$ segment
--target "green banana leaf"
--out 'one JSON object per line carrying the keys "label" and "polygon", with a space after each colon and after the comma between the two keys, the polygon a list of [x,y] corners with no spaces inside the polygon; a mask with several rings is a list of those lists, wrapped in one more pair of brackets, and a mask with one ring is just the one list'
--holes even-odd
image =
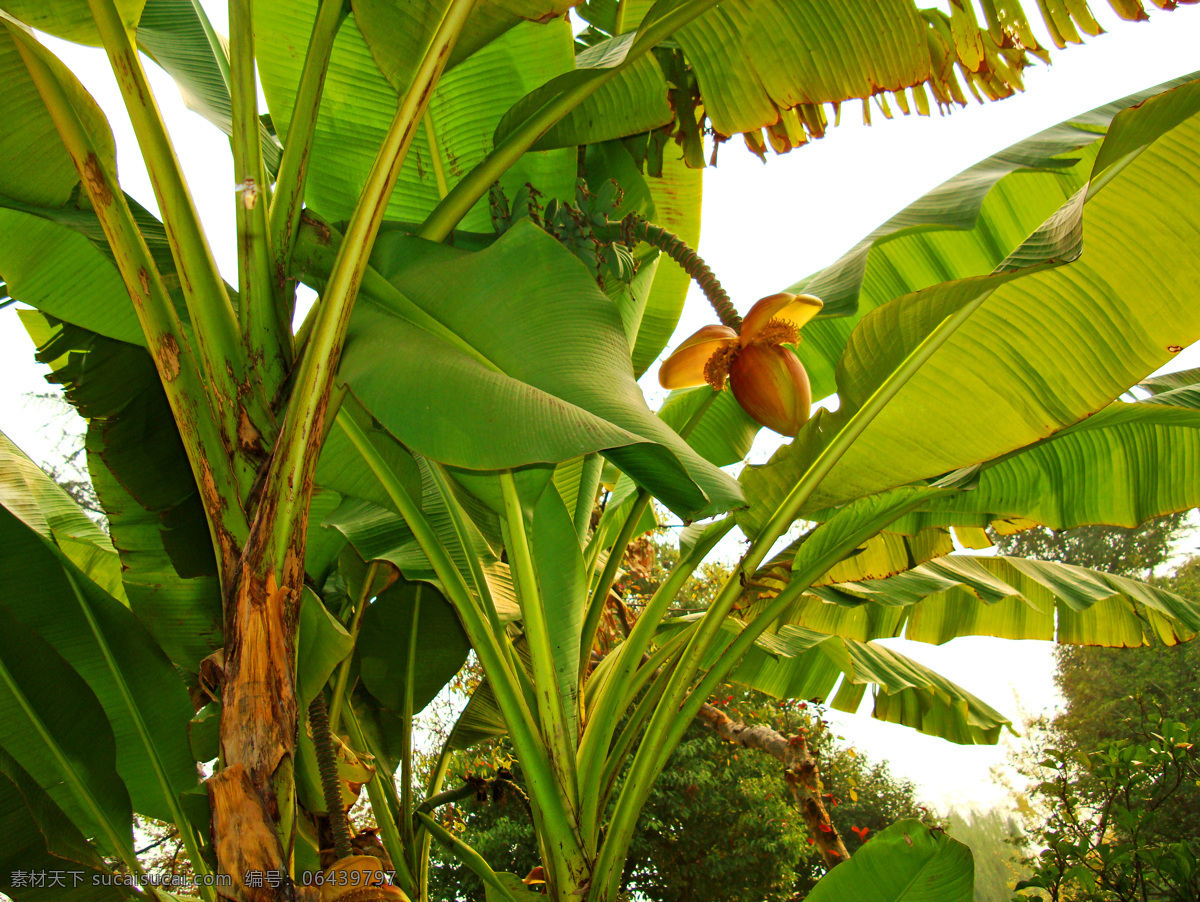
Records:
{"label": "green banana leaf", "polygon": [[[330,432],[316,475],[321,483],[331,482],[347,493],[338,507],[323,518],[322,525],[343,535],[364,561],[385,561],[397,567],[407,580],[428,582],[441,592],[441,583],[413,534],[380,487],[375,475],[363,469],[359,457],[339,429]],[[502,561],[500,531],[495,513],[484,508],[451,479],[455,502],[465,507],[468,549],[463,549],[446,503],[433,477],[430,462],[411,454],[379,428],[360,424],[364,432],[414,498],[420,498],[424,514],[469,586],[474,584],[467,553],[479,560],[492,598],[503,621],[520,617],[508,565]],[[353,411],[356,407],[349,398],[344,409]]]}
{"label": "green banana leaf", "polygon": [[[1059,643],[1129,647],[1159,642],[1169,645],[1194,637],[1200,629],[1200,603],[1137,580],[1055,562],[1006,557],[956,554],[933,560],[886,579],[869,579],[826,584],[799,598],[781,614],[781,621],[861,641],[899,637],[939,644],[959,636],[982,635],[1011,639],[1055,640]],[[752,617],[761,599],[747,606],[746,615]]]}
{"label": "green banana leaf", "polygon": [[0,504],[31,530],[52,543],[97,586],[120,601],[126,602],[119,559],[109,537],[58,484],[53,481],[4,435],[0,432]]}
{"label": "green banana leaf", "polygon": [[[686,440],[689,446],[702,457],[717,466],[728,466],[744,458],[760,428],[745,412],[729,392],[722,392],[710,405]],[[633,508],[638,486],[627,476],[621,473],[606,501],[593,542],[598,540],[605,549],[610,545]],[[699,407],[711,394],[711,389],[706,387],[672,392],[659,409],[658,416],[676,432],[681,431]],[[634,531],[635,537],[660,525],[653,505],[648,505]]]}
{"label": "green banana leaf", "polygon": [[[891,94],[903,112],[930,113],[930,94],[940,108],[968,102],[960,76],[976,99],[1001,99],[1023,88],[1021,72],[1033,57],[1048,61],[1048,53],[1037,43],[1021,3],[983,4],[983,22],[977,17],[974,3],[951,3],[949,15],[905,0],[860,4],[790,0],[724,2],[673,35],[697,75],[704,111],[719,137],[748,133],[747,142],[761,154],[768,142],[781,153],[823,134],[828,124],[823,106],[862,98],[867,117],[866,99],[876,97],[888,116],[892,115],[881,95]],[[1082,40],[1079,31],[1095,36],[1099,30],[1084,4],[1039,3],[1058,45]],[[583,18],[609,33],[614,33],[617,0],[590,0],[579,9]],[[644,1],[623,3],[625,29],[636,27],[653,4]],[[1125,17],[1146,17],[1139,3],[1114,2],[1113,6]]]}
{"label": "green banana leaf", "polygon": [[836,366],[854,328],[869,312],[895,298],[948,281],[989,273],[1087,182],[1097,149],[1116,114],[1163,91],[1195,79],[1193,74],[1141,91],[1058,124],[991,156],[940,185],[881,225],[831,265],[789,287],[788,291],[813,293],[824,300],[824,315],[806,326],[798,353],[810,378],[814,401],[836,392]]}
{"label": "green banana leaf", "polygon": [[[13,222],[30,225],[31,237],[42,236],[48,246],[67,255],[62,259],[43,255],[17,235],[10,248],[0,250],[25,279],[14,297],[51,315],[102,335],[136,345],[144,345],[144,336],[114,263],[112,252],[95,213],[72,202],[57,208],[34,206],[0,195],[0,215],[9,216]],[[187,331],[189,319],[163,224],[126,194],[126,200]],[[73,290],[76,271],[96,273],[98,282],[80,289],[74,297],[61,297],[58,292]],[[236,306],[236,291],[225,286]]]}
{"label": "green banana leaf", "polygon": [[[952,553],[955,546],[948,529],[942,527],[926,527],[911,535],[890,531],[883,532],[869,539],[815,581],[813,587],[845,582],[856,582],[871,579],[881,579],[901,573],[927,561]],[[790,578],[796,553],[807,538],[806,534],[787,546],[756,572],[745,593],[747,597],[765,588],[769,588],[773,594],[786,585]]]}
{"label": "green banana leaf", "polygon": [[1156,397],[1174,390],[1184,388],[1190,388],[1200,385],[1200,367],[1152,376],[1138,385],[1144,388]]}
{"label": "green banana leaf", "polygon": [[9,208],[0,208],[0,226],[6,237],[0,252],[0,264],[4,269],[8,292],[12,297],[56,318],[78,324],[108,338],[134,344],[143,342],[141,328],[120,276],[110,259],[80,233],[36,215]]}
{"label": "green banana leaf", "polygon": [[[835,709],[855,713],[869,685],[874,689],[872,717],[906,726],[960,744],[996,744],[1002,729],[1010,726],[1010,721],[984,701],[920,663],[888,647],[785,623],[778,631],[761,634],[727,678],[780,699],[826,699]],[[706,657],[704,667],[711,666],[745,626],[733,618],[722,625],[722,633]],[[665,623],[660,635],[667,639],[680,629],[693,629],[695,616]]]}
{"label": "green banana leaf", "polygon": [[[229,89],[227,41],[213,30],[201,5],[185,0],[118,0],[117,7],[127,25],[134,29],[138,46],[176,81],[186,105],[227,134],[231,133],[231,103]],[[50,4],[32,3],[27,0],[6,0],[0,8],[32,27],[65,39],[88,44],[101,44],[99,34],[94,25],[90,7],[86,0],[71,0]],[[264,125],[259,127],[265,163],[273,173],[277,169],[281,147]],[[42,159],[36,154],[29,154],[28,160]]]}
{"label": "green banana leaf", "polygon": [[[21,319],[40,350],[38,358],[52,365],[54,380],[64,386],[68,399],[88,423],[85,441],[93,483],[106,511],[119,560],[120,593],[128,593],[130,607],[176,664],[195,673],[202,659],[223,643],[219,586],[207,525],[191,471],[152,360],[141,347],[111,340],[65,323],[55,323],[36,311],[21,311]],[[323,583],[346,540],[340,533],[323,525],[342,502],[342,494],[318,485],[310,511],[306,565],[316,584]],[[355,492],[376,484],[375,478],[334,431],[317,474]],[[77,552],[63,545],[69,557]]]}
{"label": "green banana leaf", "polygon": [[[339,509],[366,503],[372,508],[394,512],[394,505],[374,473],[366,466],[350,441],[340,428],[329,430],[318,461],[315,480],[322,488],[336,492],[344,499]],[[410,452],[377,426],[352,396],[348,395],[342,405],[341,414],[352,418],[363,431],[393,473],[412,496],[420,498],[422,493],[422,474],[418,462]],[[337,525],[339,521],[335,509],[324,520],[325,525]]]}
{"label": "green banana leaf", "polygon": [[[551,480],[554,487],[567,510],[573,514],[581,502],[581,493],[592,491],[593,486],[584,485],[585,463],[589,457],[581,456],[558,464],[555,468]],[[589,521],[595,497],[582,499],[582,503],[587,506]]]}
{"label": "green banana leaf", "polygon": [[[63,39],[91,45],[100,45],[101,41],[94,22],[89,0],[57,0],[51,3],[44,3],[37,0],[3,0],[0,9],[31,27]],[[135,29],[146,0],[114,0],[114,5],[123,23],[130,29]]]}
{"label": "green banana leaf", "polygon": [[220,753],[219,742],[219,732],[221,707],[219,702],[211,701],[197,712],[188,725],[189,744],[192,749],[194,759],[198,762],[205,763],[217,759]]}
{"label": "green banana leaf", "polygon": [[1193,409],[1200,409],[1200,385],[1190,385],[1185,387],[1158,393],[1147,399],[1145,403],[1156,404],[1162,404]]}
{"label": "green banana leaf", "polygon": [[[617,312],[579,261],[546,233],[527,223],[518,223],[488,249],[469,255],[416,239],[400,238],[378,250],[374,262],[400,291],[386,298],[366,296],[356,305],[339,372],[364,407],[397,439],[420,454],[456,467],[489,470],[542,462],[554,463],[599,450],[683,517],[694,518],[742,503],[730,478],[704,461],[649,411],[629,368],[628,348]],[[407,260],[403,272],[389,272],[389,262]],[[436,331],[420,321],[425,317],[436,319]],[[403,346],[411,352],[399,355],[386,350]]]}
{"label": "green banana leaf", "polygon": [[[79,174],[66,151],[17,48],[41,60],[54,72],[97,151],[100,164],[109,171],[115,171],[115,149],[110,126],[94,100],[59,60],[29,34],[10,22],[0,33],[0,71],[7,83],[3,109],[9,128],[0,144],[0,220],[5,224],[6,240],[0,250],[0,261],[11,296],[47,313],[111,338],[141,345],[144,340],[135,312],[118,271],[108,241],[79,184]],[[126,195],[126,201],[185,324],[188,320],[172,255],[163,224]],[[154,5],[189,6],[188,0],[153,0]],[[29,168],[31,159],[39,163],[35,171]],[[226,287],[236,304],[236,292]]]}
{"label": "green banana leaf", "polygon": [[[609,199],[612,209],[603,211],[609,222],[616,222],[631,214],[637,214],[651,221],[656,221],[657,213],[648,180],[641,172],[633,156],[620,140],[589,144],[584,150],[581,172],[590,198],[577,191],[577,203],[583,211],[598,210],[603,199]],[[632,249],[634,274],[627,280],[604,278],[602,288],[618,307],[629,346],[634,346],[649,296],[660,266],[673,266],[656,248],[642,242]],[[587,240],[585,231],[580,228],[583,258],[589,267],[596,266],[599,273],[605,272],[598,264],[595,245]]]}
{"label": "green banana leaf", "polygon": [[[99,108],[74,77],[46,48],[11,23],[0,34],[0,70],[8,85],[10,140],[0,143],[0,171],[13,173],[19,180],[0,184],[0,219],[7,237],[0,251],[0,263],[10,296],[55,317],[116,340],[143,345],[143,333],[100,223],[82,193],[77,172],[65,149],[16,48],[17,44],[46,63],[57,76],[80,119],[99,150],[100,163],[111,171],[115,169],[112,131]],[[129,197],[125,198],[186,328],[189,319],[163,224]],[[29,159],[45,160],[44,172],[25,173]],[[236,291],[226,288],[236,305]]]}
{"label": "green banana leaf", "polygon": [[[536,902],[543,894],[530,889],[523,881],[519,875],[506,872],[498,872],[494,874],[498,885],[484,882],[485,902]],[[503,886],[503,893],[498,887]]]}
{"label": "green banana leaf", "polygon": [[[468,749],[483,741],[507,735],[507,727],[495,699],[490,683],[485,677],[475,688],[451,730],[446,742],[448,748],[456,750]],[[523,633],[513,641],[513,650],[527,673],[531,671],[530,648]]]}
{"label": "green banana leaf", "polygon": [[1200,411],[1169,405],[1181,395],[1169,391],[1139,404],[1116,402],[1091,417],[1043,440],[987,463],[971,474],[972,489],[935,501],[906,520],[906,525],[937,524],[981,527],[992,521],[1015,518],[1061,530],[1091,523],[1131,527],[1154,518],[1200,505],[1200,487],[1193,473],[1200,449]]}
{"label": "green banana leaf", "polygon": [[[1189,82],[1118,114],[1097,153],[1088,186],[1079,190],[990,275],[959,279],[909,294],[876,308],[856,326],[838,365],[838,412],[819,411],[791,445],[782,447],[765,467],[747,468],[742,477],[751,506],[739,520],[752,536],[821,450],[908,354],[950,315],[965,308],[974,311],[863,433],[810,499],[809,510],[818,510],[895,485],[982,463],[1055,433],[1093,413],[1200,337],[1200,308],[1181,302],[1200,275],[1200,188],[1200,162],[1193,149],[1200,140],[1200,82]],[[1171,260],[1171,266],[1148,279],[1146,260]]]}
{"label": "green banana leaf", "polygon": [[861,902],[970,902],[974,897],[974,867],[971,849],[940,831],[912,818],[897,822],[869,839],[850,859],[827,873],[807,896],[808,902],[840,902],[851,899]]}
{"label": "green banana leaf", "polygon": [[[413,675],[413,712],[423,710],[443,687],[464,665],[471,647],[452,607],[438,591],[427,583],[399,580],[379,595],[366,611],[357,645],[362,684],[379,703],[394,712],[403,711],[410,667]],[[414,609],[416,613],[418,659],[413,666],[408,653],[412,634]]]}
{"label": "green banana leaf", "polygon": [[298,707],[305,711],[321,691],[340,663],[354,651],[354,642],[342,625],[328,610],[318,595],[306,586],[302,597],[297,642],[296,690]]}
{"label": "green banana leaf", "polygon": [[38,358],[53,365],[53,379],[64,387],[68,399],[88,424],[85,442],[93,484],[108,516],[112,539],[121,558],[123,582],[133,612],[175,663],[195,673],[201,660],[223,644],[221,598],[210,536],[196,485],[153,361],[142,347],[109,339],[67,324],[55,324],[36,312],[23,312],[22,319],[40,349]]}
{"label": "green banana leaf", "polygon": [[[193,711],[185,688],[168,659],[130,610],[86,577],[57,546],[52,537],[39,534],[5,505],[0,511],[0,542],[6,550],[0,565],[0,606],[62,655],[100,701],[117,743],[117,767],[136,811],[162,820],[173,821],[173,813],[152,765],[156,757],[174,795],[198,789],[197,775],[187,742],[187,726]],[[46,496],[55,484],[43,474],[33,487],[39,496]]]}
{"label": "green banana leaf", "polygon": [[[445,74],[431,99],[428,120],[448,187],[452,187],[491,150],[491,137],[502,115],[516,101],[547,80],[571,68],[574,59],[569,23],[557,18],[544,25],[524,21],[505,32]],[[355,22],[357,15],[342,27],[334,45],[309,162],[306,204],[333,222],[348,219],[396,109],[398,94],[379,69]],[[258,70],[276,128],[286,144],[299,79],[317,7],[316,0],[263,0],[254,6]],[[428,139],[418,134],[386,211],[389,221],[421,222],[440,200]],[[510,195],[528,181],[548,197],[572,198],[577,173],[573,148],[527,155],[500,180]],[[460,225],[467,231],[492,231],[487,200],[482,201]],[[401,47],[427,45],[431,32],[405,35]]]}
{"label": "green banana leaf", "polygon": [[[537,139],[532,150],[547,150],[616,139],[646,132],[672,122],[674,114],[668,102],[666,79],[657,61],[647,54],[629,56],[638,35],[634,31],[598,42],[575,53],[574,68],[548,81],[515,103],[498,124],[492,143],[499,145],[511,134],[519,130],[542,108],[590,82],[602,82],[590,96]],[[618,70],[614,78],[610,70]]]}
{"label": "green banana leaf", "polygon": [[[0,30],[0,70],[4,75],[6,87],[0,102],[0,114],[6,124],[5,133],[0,139],[0,193],[15,200],[39,206],[58,207],[66,203],[79,180],[78,170],[66,150],[18,51],[18,45],[30,48],[34,42],[20,40],[11,26]],[[101,164],[112,167],[116,158],[114,140],[103,114],[73,74],[49,53],[42,53],[42,57],[47,60],[79,110],[85,128],[101,150]]]}
{"label": "green banana leaf", "polygon": [[[695,248],[699,245],[701,220],[702,172],[687,165],[672,144],[664,150],[661,172],[658,176],[648,173],[645,180],[654,202],[656,224],[678,236],[690,247]],[[656,271],[640,322],[632,357],[635,374],[640,378],[667,345],[677,326],[691,282],[690,278],[682,268],[670,261],[662,260]]]}
{"label": "green banana leaf", "polygon": [[[111,873],[100,855],[88,842],[79,829],[17,762],[0,750],[0,851],[0,890],[16,902],[52,902],[69,894],[73,902],[113,902],[136,895],[133,888],[101,885],[103,876]],[[30,877],[36,871],[46,876],[35,886]],[[51,882],[50,873],[63,876]]]}
{"label": "green banana leaf", "polygon": [[[227,40],[213,30],[201,4],[189,0],[146,0],[139,21],[136,35],[138,46],[175,80],[187,108],[202,116],[227,135],[232,135],[232,105],[229,85]],[[272,175],[277,171],[282,149],[279,143],[264,124],[260,124],[260,144],[265,165]]]}
{"label": "green banana leaf", "polygon": [[[0,226],[6,238],[0,250],[0,265],[10,296],[68,319],[80,319],[97,332],[125,340],[140,341],[141,333],[134,310],[116,268],[86,237],[71,229],[52,222],[39,214],[64,207],[78,190],[80,176],[62,141],[22,58],[22,50],[43,60],[57,77],[88,135],[100,150],[99,163],[111,172],[115,167],[115,147],[112,133],[102,112],[74,75],[57,58],[11,21],[0,28],[0,68],[6,87],[0,108],[7,126],[0,144]],[[60,4],[46,11],[49,16],[73,14],[73,6],[80,6],[91,23],[86,3]]]}
{"label": "green banana leaf", "polygon": [[365,562],[385,561],[395,566],[407,579],[435,582],[432,568],[408,526],[399,515],[388,509],[363,499],[348,497],[323,521],[331,528],[341,533]]}
{"label": "green banana leaf", "polygon": [[[117,770],[115,735],[95,694],[57,651],[4,607],[0,607],[0,748],[14,759],[66,814],[84,835],[90,837],[102,854],[133,858],[132,809],[128,792]],[[0,517],[10,516],[1,510]]]}
{"label": "green banana leaf", "polygon": [[[745,412],[730,392],[721,392],[695,426],[686,440],[695,451],[714,465],[723,467],[738,463],[745,459],[761,427]],[[660,407],[658,413],[659,417],[677,432],[683,429],[700,405],[711,395],[712,389],[707,386],[671,392]]]}
{"label": "green banana leaf", "polygon": [[[433,3],[411,0],[351,0],[354,19],[380,70],[398,93],[406,89],[411,82],[414,69],[427,40],[443,16],[448,5],[444,0]],[[562,16],[573,5],[567,0],[483,0],[475,5],[447,61],[447,70],[452,69],[475,52],[522,22],[546,22]]]}

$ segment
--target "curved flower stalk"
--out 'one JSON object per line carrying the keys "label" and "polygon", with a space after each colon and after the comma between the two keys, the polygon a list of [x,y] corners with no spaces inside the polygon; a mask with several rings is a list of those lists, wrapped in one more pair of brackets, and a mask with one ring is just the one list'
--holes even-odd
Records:
{"label": "curved flower stalk", "polygon": [[757,301],[738,328],[724,323],[704,326],[686,340],[664,361],[658,376],[663,388],[679,389],[708,384],[720,392],[728,382],[735,397],[746,412],[762,425],[784,435],[794,436],[810,417],[811,389],[807,375],[800,361],[786,346],[800,342],[800,329],[822,309],[822,302],[812,295],[779,293]]}

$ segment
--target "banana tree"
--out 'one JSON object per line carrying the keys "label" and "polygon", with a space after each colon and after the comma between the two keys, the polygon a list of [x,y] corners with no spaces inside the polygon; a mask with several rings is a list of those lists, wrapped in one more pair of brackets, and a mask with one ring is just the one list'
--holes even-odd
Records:
{"label": "banana tree", "polygon": [[[206,900],[424,898],[429,843],[445,842],[504,900],[530,895],[519,876],[499,874],[433,817],[451,748],[505,731],[522,762],[551,898],[614,901],[639,810],[672,749],[717,683],[729,677],[786,696],[821,694],[850,709],[874,685],[876,714],[958,742],[994,742],[1005,719],[966,690],[872,640],[902,634],[938,641],[970,633],[1119,645],[1190,638],[1200,627],[1195,605],[1149,586],[1062,566],[953,554],[952,529],[970,546],[986,525],[1130,523],[1196,505],[1194,412],[1165,392],[1146,405],[1114,400],[1198,338],[1200,317],[1186,292],[1196,281],[1199,82],[1185,80],[1089,113],[971,169],[881,227],[832,267],[756,304],[733,303],[695,252],[705,134],[783,153],[823,134],[840,103],[893,100],[904,112],[1012,94],[1030,57],[1046,59],[1019,3],[956,2],[948,15],[910,4],[590,0],[566,18],[571,3],[230,0],[228,42],[211,27],[200,5],[182,0],[0,0],[6,136],[0,143],[0,272],[40,356],[86,423],[89,471],[108,518],[110,538],[8,441],[0,445],[0,766],[12,861],[71,862],[79,898],[126,898],[147,875],[133,848],[133,813],[174,825]],[[143,69],[142,53],[171,73],[190,106],[230,135],[236,183],[238,286],[222,280]],[[628,544],[653,522],[652,499],[687,522],[679,564],[617,646],[601,657],[597,639]],[[31,29],[105,48],[150,174],[161,219],[120,190],[111,129],[86,89]],[[904,825],[839,872],[828,893],[891,892],[885,879],[936,862],[941,898],[969,894],[968,860],[948,841]],[[420,800],[413,779],[413,718],[474,651],[485,672]],[[668,617],[679,587],[735,527],[751,542],[715,602],[701,616]],[[674,392],[656,415],[635,382],[670,342],[690,280],[700,284],[719,321],[677,346],[661,373]],[[1039,3],[1057,45],[1100,31],[1084,3]],[[762,424],[795,437],[768,465],[729,476]],[[798,789],[830,867],[845,856],[816,785]],[[344,812],[364,783],[379,834],[353,834]],[[314,287],[320,300],[295,327],[297,284]],[[1119,0],[1122,17],[1146,17],[1139,0]],[[11,878],[16,899],[46,890]],[[837,394],[836,412],[809,406]]]}

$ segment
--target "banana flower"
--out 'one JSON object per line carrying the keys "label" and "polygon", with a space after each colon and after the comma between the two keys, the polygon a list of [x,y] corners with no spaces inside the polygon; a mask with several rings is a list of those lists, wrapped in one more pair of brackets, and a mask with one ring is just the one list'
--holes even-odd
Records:
{"label": "banana flower", "polygon": [[664,362],[659,373],[660,384],[666,389],[683,389],[707,383],[720,392],[728,381],[738,403],[758,423],[783,435],[794,436],[810,417],[811,390],[807,374],[796,355],[784,345],[798,344],[800,328],[822,309],[822,302],[814,296],[781,293],[760,299],[751,309],[737,330],[726,325],[715,324],[704,326],[681,344]]}

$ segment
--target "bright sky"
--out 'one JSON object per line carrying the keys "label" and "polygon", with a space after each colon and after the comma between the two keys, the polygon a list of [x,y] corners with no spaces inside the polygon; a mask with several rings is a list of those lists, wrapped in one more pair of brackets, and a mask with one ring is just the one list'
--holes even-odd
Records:
{"label": "bright sky", "polygon": [[[1001,103],[970,107],[947,117],[883,119],[876,109],[872,128],[861,126],[851,104],[844,110],[843,123],[823,140],[764,165],[733,141],[722,149],[718,168],[706,173],[701,251],[743,311],[757,298],[775,292],[832,261],[878,224],[945,179],[985,157],[1037,131],[1116,98],[1200,68],[1200,9],[1183,7],[1170,14],[1152,11],[1152,23],[1120,23],[1102,1],[1093,10],[1110,33],[1056,54],[1053,68],[1040,67],[1026,73],[1027,93]],[[965,638],[941,647],[898,641],[892,644],[974,692],[1017,722],[1055,703],[1050,647],[1044,643]],[[839,731],[870,755],[888,760],[896,773],[914,779],[928,798],[947,805],[999,803],[1005,797],[988,772],[1004,758],[1003,748],[958,748],[903,728],[871,721],[866,715],[837,718]],[[227,140],[205,121],[185,109],[171,80],[148,63],[152,81],[199,208],[214,237],[218,262],[228,280],[235,281],[232,172]],[[46,406],[27,401],[28,394],[45,390],[44,368],[31,366],[32,345],[11,308],[0,311],[0,428],[37,460],[48,460],[67,420],[52,424]],[[156,205],[108,64],[101,51],[46,40],[79,76],[109,116],[116,135],[120,176],[125,189],[152,211]],[[677,336],[682,339],[708,320],[708,310],[701,297],[691,297]],[[763,461],[776,446],[765,432],[751,459]],[[1193,347],[1178,357],[1171,368],[1199,365],[1200,357]],[[224,9],[210,1],[204,3],[219,30],[224,28]]]}

